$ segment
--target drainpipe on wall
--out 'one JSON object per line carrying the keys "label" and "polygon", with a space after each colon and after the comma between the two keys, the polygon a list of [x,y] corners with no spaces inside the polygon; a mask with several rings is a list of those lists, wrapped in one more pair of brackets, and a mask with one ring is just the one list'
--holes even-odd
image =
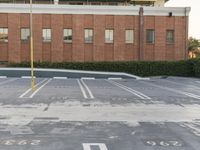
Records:
{"label": "drainpipe on wall", "polygon": [[188,23],[189,15],[187,18],[187,7],[185,7],[185,41],[186,39],[185,44],[185,59],[189,58],[188,57]]}
{"label": "drainpipe on wall", "polygon": [[143,14],[144,12],[143,7],[140,7],[139,14],[139,47],[138,56],[138,60],[143,60],[143,47],[144,41],[143,43],[144,37],[144,18]]}

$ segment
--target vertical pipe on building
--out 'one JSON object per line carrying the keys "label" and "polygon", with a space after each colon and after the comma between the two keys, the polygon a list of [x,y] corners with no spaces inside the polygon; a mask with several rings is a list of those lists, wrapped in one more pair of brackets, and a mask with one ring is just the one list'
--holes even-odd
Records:
{"label": "vertical pipe on building", "polygon": [[189,16],[187,16],[187,7],[185,7],[185,59],[189,58],[188,57],[188,22]]}
{"label": "vertical pipe on building", "polygon": [[139,47],[138,56],[138,60],[143,60],[143,47],[144,41],[143,43],[144,39],[144,17],[143,13],[144,13],[143,7],[140,7],[139,12]]}

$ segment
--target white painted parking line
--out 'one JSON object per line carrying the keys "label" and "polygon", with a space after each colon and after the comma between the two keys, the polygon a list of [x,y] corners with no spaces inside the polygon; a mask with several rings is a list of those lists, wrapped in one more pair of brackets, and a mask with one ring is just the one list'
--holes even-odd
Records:
{"label": "white painted parking line", "polygon": [[192,93],[184,92],[179,92],[193,98],[200,99],[200,96],[198,95],[196,95]]}
{"label": "white painted parking line", "polygon": [[144,78],[146,77],[142,78],[136,78],[136,80],[150,80],[150,78]]}
{"label": "white painted parking line", "polygon": [[173,84],[175,84],[181,86],[186,86],[186,84],[188,88],[189,87],[195,89],[200,90],[200,87],[198,87],[192,84],[181,83],[177,83],[177,82],[171,80],[165,79],[165,82],[169,82]]}
{"label": "white painted parking line", "polygon": [[[27,97],[23,97],[30,92],[31,92],[32,88],[29,88],[29,89],[19,96],[19,98],[29,98]],[[37,84],[36,83],[35,88],[37,87],[46,81],[48,80],[46,79],[43,80]]]}
{"label": "white painted parking line", "polygon": [[93,77],[83,77],[80,79],[85,80],[95,80],[95,78]]}
{"label": "white painted parking line", "polygon": [[43,87],[49,83],[52,79],[50,79],[46,81],[43,85],[38,88],[31,94],[29,98],[33,98],[33,96],[39,92]]}
{"label": "white painted parking line", "polygon": [[146,83],[144,84],[149,84],[150,85],[158,88],[167,90],[173,92],[185,95],[192,98],[199,99],[200,99],[200,96],[192,93],[182,91],[170,88],[162,86],[157,85],[152,83],[141,81],[142,82]]}
{"label": "white painted parking line", "polygon": [[[21,76],[21,78],[26,79],[30,79],[33,77],[29,76]],[[35,75],[33,78],[36,78]]]}
{"label": "white painted parking line", "polygon": [[85,82],[81,79],[80,82],[81,80],[81,82],[88,92],[91,99],[94,99],[94,97],[91,91]]}
{"label": "white painted parking line", "polygon": [[8,77],[6,76],[0,76],[0,79],[4,79]]}
{"label": "white painted parking line", "polygon": [[200,131],[199,124],[198,123],[184,122],[185,123],[181,124],[182,127],[186,127],[186,128],[190,129],[190,131],[194,134],[199,137],[200,135]]}
{"label": "white painted parking line", "polygon": [[123,85],[111,80],[105,80],[108,82],[123,89],[126,91],[127,91],[142,99],[150,99],[148,100],[152,99],[146,95],[145,95],[142,93],[138,91],[134,90],[133,89]]}
{"label": "white painted parking line", "polygon": [[108,80],[122,80],[122,78],[108,78]]}
{"label": "white painted parking line", "polygon": [[91,147],[92,146],[98,146],[99,148],[99,150],[108,150],[105,144],[103,143],[85,143],[81,144],[83,145],[83,150],[92,150]]}
{"label": "white painted parking line", "polygon": [[77,78],[77,81],[81,90],[82,93],[85,99],[87,99],[88,98],[84,88],[83,87],[79,80]]}
{"label": "white painted parking line", "polygon": [[16,79],[11,79],[1,82],[0,81],[0,85],[3,85],[7,83],[8,83],[12,82],[19,79],[17,78],[18,79],[14,78]]}
{"label": "white painted parking line", "polygon": [[63,79],[67,79],[67,77],[53,77],[53,79],[58,79],[62,80]]}
{"label": "white painted parking line", "polygon": [[91,91],[84,81],[82,80],[84,79],[79,79],[81,80],[77,79],[77,81],[81,90],[82,93],[85,99],[91,98],[89,99],[94,99],[94,97]]}

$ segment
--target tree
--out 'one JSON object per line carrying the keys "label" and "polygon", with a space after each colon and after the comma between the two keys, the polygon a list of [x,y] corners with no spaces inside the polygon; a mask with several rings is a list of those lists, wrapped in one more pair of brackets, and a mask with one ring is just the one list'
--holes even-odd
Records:
{"label": "tree", "polygon": [[191,36],[188,40],[188,51],[192,54],[192,58],[195,56],[193,55],[198,56],[200,55],[200,51],[199,50],[200,44],[199,40],[196,39],[192,37]]}

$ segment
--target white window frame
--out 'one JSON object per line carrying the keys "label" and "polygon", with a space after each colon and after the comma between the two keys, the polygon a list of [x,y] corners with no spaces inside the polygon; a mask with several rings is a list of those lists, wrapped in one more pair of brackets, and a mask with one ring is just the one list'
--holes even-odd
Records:
{"label": "white window frame", "polygon": [[106,29],[105,32],[105,43],[113,43],[114,41],[114,30],[112,29]]}
{"label": "white window frame", "polygon": [[125,32],[125,43],[129,44],[134,43],[134,30],[132,29],[126,29]]}
{"label": "white window frame", "polygon": [[52,40],[51,35],[51,29],[49,28],[43,28],[42,32],[43,42],[51,42],[51,38]]}
{"label": "white window frame", "polygon": [[1,37],[1,34],[4,35],[5,34],[7,36],[3,37],[5,36],[2,36],[2,38],[0,37],[0,43],[1,42],[8,42],[8,28],[6,27],[1,27],[0,30],[0,34]]}
{"label": "white window frame", "polygon": [[[167,44],[174,44],[174,30],[172,29],[167,29],[166,32],[166,40]],[[172,33],[172,37],[170,37],[169,39],[168,34],[170,31]]]}
{"label": "white window frame", "polygon": [[[72,38],[73,35],[73,32],[71,28],[64,28],[63,31],[63,39],[65,43],[72,43],[73,36]],[[71,36],[71,39],[68,38]]]}
{"label": "white window frame", "polygon": [[[30,36],[30,29],[28,28],[21,28],[21,41],[27,42],[29,40]],[[23,34],[23,32],[24,32],[24,33]]]}
{"label": "white window frame", "polygon": [[93,29],[88,29],[90,28],[84,30],[84,39],[85,43],[93,43]]}

